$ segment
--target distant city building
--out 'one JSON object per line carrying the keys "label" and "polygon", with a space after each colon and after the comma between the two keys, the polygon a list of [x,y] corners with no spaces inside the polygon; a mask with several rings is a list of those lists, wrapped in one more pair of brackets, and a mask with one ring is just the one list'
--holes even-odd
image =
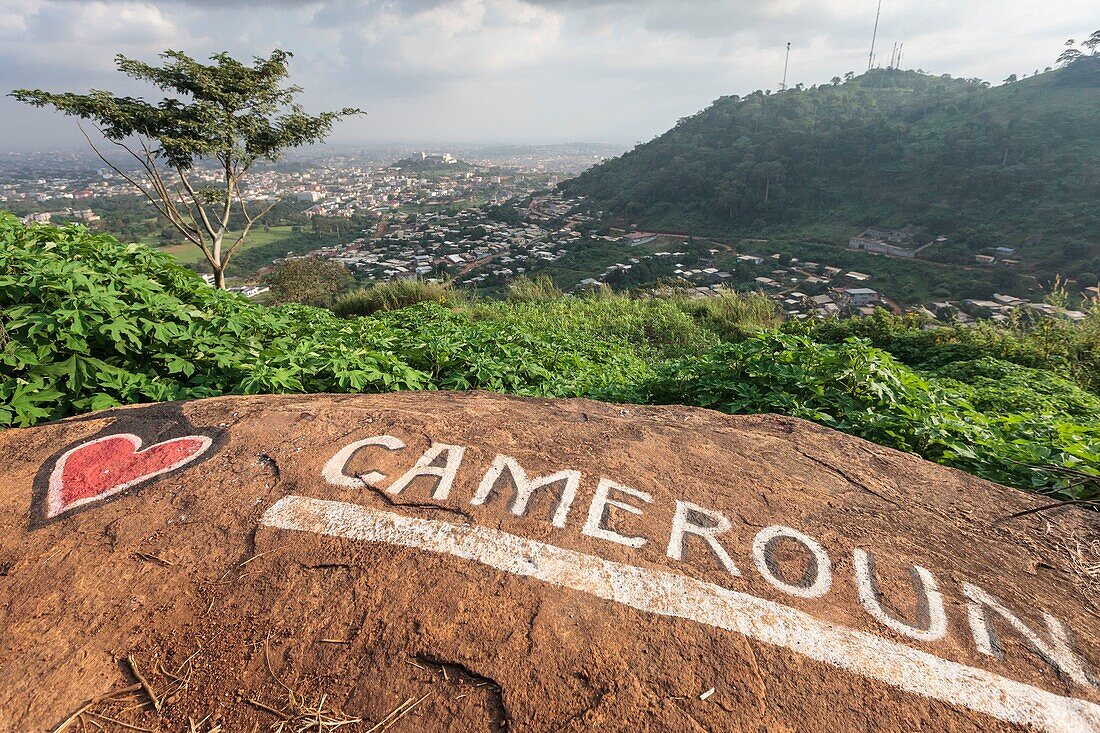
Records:
{"label": "distant city building", "polygon": [[902,230],[890,230],[872,227],[866,229],[859,236],[853,237],[849,240],[849,248],[895,257],[914,258],[920,250],[912,247],[914,236],[912,228],[908,227]]}
{"label": "distant city building", "polygon": [[[901,230],[891,230],[874,227],[867,228],[859,235],[848,240],[850,249],[866,251],[893,257],[913,258],[925,247],[914,247],[914,228],[910,225]],[[940,237],[934,243],[942,243],[946,238]]]}
{"label": "distant city building", "polygon": [[857,307],[861,307],[871,305],[879,300],[879,293],[873,289],[867,288],[845,288],[837,290],[837,295],[846,302]]}
{"label": "distant city building", "polygon": [[625,240],[632,246],[638,246],[655,240],[657,235],[645,232],[633,232],[625,236]]}

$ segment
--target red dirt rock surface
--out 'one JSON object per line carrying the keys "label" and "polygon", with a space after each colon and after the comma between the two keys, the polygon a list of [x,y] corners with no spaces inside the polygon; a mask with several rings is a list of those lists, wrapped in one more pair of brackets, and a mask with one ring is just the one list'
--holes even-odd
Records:
{"label": "red dirt rock surface", "polygon": [[[1100,724],[1100,623],[1084,554],[1100,533],[1095,515],[1071,507],[1006,519],[1049,502],[798,420],[766,415],[734,418],[706,410],[512,398],[478,393],[409,393],[392,395],[243,397],[121,409],[0,435],[0,731],[98,730],[221,731],[298,730],[311,706],[318,724],[361,718],[340,731],[914,731],[1091,730]],[[514,473],[485,479],[497,456],[508,456],[532,478],[573,470],[534,492],[525,512],[513,512]],[[424,452],[428,469],[459,463],[448,491],[446,477],[407,474]],[[935,578],[946,626],[937,637],[935,603],[912,566]],[[384,434],[400,442],[352,450],[346,463],[332,458],[350,443]],[[856,582],[859,549],[873,554],[873,583]],[[869,611],[861,586],[884,615],[915,631],[893,629]],[[558,493],[573,480],[577,496],[564,512]],[[982,591],[1016,621],[973,599]],[[677,501],[690,528],[676,538]]]}

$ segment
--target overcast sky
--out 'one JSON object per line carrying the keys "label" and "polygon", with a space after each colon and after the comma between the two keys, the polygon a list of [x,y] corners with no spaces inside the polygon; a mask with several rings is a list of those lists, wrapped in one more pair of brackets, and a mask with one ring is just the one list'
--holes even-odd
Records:
{"label": "overcast sky", "polygon": [[[365,108],[369,116],[340,124],[331,140],[344,143],[631,142],[649,139],[720,96],[779,86],[786,42],[792,43],[788,83],[814,84],[866,67],[877,0],[317,0],[172,0],[162,1],[0,0],[0,91],[23,87],[80,92],[94,87],[141,93],[118,79],[112,61],[116,52],[149,60],[168,47],[201,56],[223,50],[244,58],[279,48],[293,51],[292,78],[308,90],[303,100],[310,111],[349,105]],[[1068,37],[1080,39],[1100,25],[1097,0],[884,0],[876,51],[885,62],[895,42],[904,43],[904,67],[994,81],[1051,65]],[[73,119],[4,99],[0,103],[0,151],[70,148],[81,143]]]}

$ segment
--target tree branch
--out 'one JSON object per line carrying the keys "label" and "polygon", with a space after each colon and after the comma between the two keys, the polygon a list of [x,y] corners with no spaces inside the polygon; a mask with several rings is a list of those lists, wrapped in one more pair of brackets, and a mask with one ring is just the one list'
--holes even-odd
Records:
{"label": "tree branch", "polygon": [[237,198],[242,212],[246,220],[245,226],[240,234],[236,239],[225,251],[225,261],[227,264],[235,249],[242,243],[255,223],[262,218],[278,204],[278,198],[261,211],[254,217],[250,216],[243,198],[238,188],[236,191]]}
{"label": "tree branch", "polygon": [[210,221],[206,212],[198,195],[193,187],[190,183],[181,167],[177,165],[174,167],[180,179],[187,191],[199,213],[204,226],[211,237],[215,238],[217,233]]}
{"label": "tree branch", "polygon": [[[179,214],[174,209],[170,201],[161,196],[159,192],[156,197],[136,180],[106,158],[90,137],[82,125],[77,126],[95,153],[107,166],[137,189],[157,210],[159,214],[168,219],[173,226],[192,242],[201,245],[193,232],[189,231]],[[127,146],[104,136],[109,141],[127,151],[140,162],[139,156]]]}

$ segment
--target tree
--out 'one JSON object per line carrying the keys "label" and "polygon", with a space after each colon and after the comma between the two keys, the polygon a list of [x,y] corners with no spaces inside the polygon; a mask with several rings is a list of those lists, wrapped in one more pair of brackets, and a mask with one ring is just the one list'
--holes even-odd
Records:
{"label": "tree", "polygon": [[1100,30],[1097,30],[1092,33],[1090,37],[1081,44],[1090,50],[1092,55],[1096,56],[1100,55]]}
{"label": "tree", "polygon": [[1013,83],[1019,80],[1016,74],[1010,74],[1004,81],[1005,84]]}
{"label": "tree", "polygon": [[833,86],[835,86],[840,84],[842,80],[839,76],[834,76],[830,81]]}
{"label": "tree", "polygon": [[[119,55],[115,66],[124,74],[172,94],[154,105],[140,98],[118,96],[103,90],[92,90],[87,94],[59,93],[22,89],[13,91],[11,96],[38,107],[51,106],[66,114],[92,121],[105,139],[130,155],[140,167],[126,170],[107,159],[81,124],[81,131],[99,157],[145,196],[187,241],[200,248],[213,271],[217,288],[225,288],[225,272],[234,252],[244,242],[253,225],[276,204],[252,214],[242,194],[242,183],[255,160],[277,160],[286,149],[323,141],[339,118],[363,113],[354,107],[310,116],[295,101],[301,87],[281,85],[288,76],[289,53],[277,49],[267,58],[256,57],[250,67],[221,52],[210,57],[212,64],[199,63],[182,52],[169,50],[160,55],[167,61],[158,67]],[[206,186],[193,171],[198,163],[217,163],[216,183]],[[241,229],[235,236],[230,233],[231,221]]]}
{"label": "tree", "polygon": [[266,277],[265,281],[271,288],[275,302],[279,304],[294,303],[323,306],[331,302],[332,298],[346,288],[351,280],[351,275],[342,264],[314,256],[285,260],[276,265],[271,274]]}
{"label": "tree", "polygon": [[1069,48],[1060,55],[1056,61],[1064,67],[1068,66],[1083,57],[1082,53],[1076,49],[1073,48]]}

